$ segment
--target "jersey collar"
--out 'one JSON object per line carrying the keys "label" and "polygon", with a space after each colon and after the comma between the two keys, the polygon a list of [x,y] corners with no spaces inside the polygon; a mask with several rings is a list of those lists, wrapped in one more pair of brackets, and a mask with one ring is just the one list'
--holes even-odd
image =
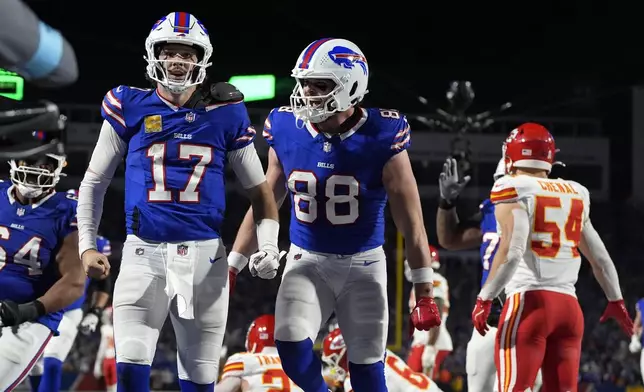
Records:
{"label": "jersey collar", "polygon": [[[56,194],[56,192],[54,191],[37,202],[30,205],[32,209],[35,209],[40,206],[45,202]],[[15,188],[15,185],[11,185],[7,190],[7,196],[10,203],[12,206],[16,201],[16,200],[13,195],[13,192]],[[29,206],[24,206],[27,207]]]}
{"label": "jersey collar", "polygon": [[[359,128],[367,121],[368,117],[368,112],[363,108],[358,108],[361,112],[361,116],[354,126],[347,131],[343,133],[339,134],[340,140],[344,140],[356,133]],[[334,135],[322,132],[317,129],[315,125],[309,122],[306,122],[305,125],[310,135],[314,138],[319,134],[323,135],[327,138],[331,139]]]}

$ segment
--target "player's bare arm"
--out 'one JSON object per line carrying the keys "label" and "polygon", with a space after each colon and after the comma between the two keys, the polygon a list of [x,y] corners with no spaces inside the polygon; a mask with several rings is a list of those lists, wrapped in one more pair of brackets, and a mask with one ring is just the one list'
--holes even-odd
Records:
{"label": "player's bare arm", "polygon": [[78,247],[87,275],[95,279],[104,279],[109,274],[110,266],[108,258],[96,249],[96,239],[103,208],[103,203],[106,192],[116,170],[127,150],[127,145],[118,135],[110,123],[106,119],[103,124],[87,170],[79,188],[79,194],[77,214],[79,232],[78,237],[79,242]]}
{"label": "player's bare arm", "polygon": [[[242,255],[246,258],[250,257],[258,248],[257,241],[257,234],[254,222],[257,221],[253,206],[251,206],[248,211],[240,226],[232,249],[231,256],[235,253]],[[276,203],[277,210],[283,203],[287,194],[287,190],[285,185],[286,179],[281,165],[273,148],[269,148],[268,155],[268,167],[266,173],[266,182]],[[230,266],[238,271],[244,267],[247,261],[242,265]]]}
{"label": "player's bare arm", "polygon": [[490,274],[484,286],[478,296],[485,301],[490,301],[500,294],[515,272],[519,262],[522,258],[525,252],[530,229],[530,224],[527,212],[521,204],[514,202],[512,203],[501,203],[496,205],[495,212],[495,216],[500,227],[502,233],[510,233],[510,235],[502,235],[500,240],[499,247],[493,261]]}
{"label": "player's bare arm", "polygon": [[85,289],[85,284],[86,276],[80,259],[78,253],[78,234],[75,230],[65,238],[61,247],[56,256],[59,272],[61,277],[39,300],[44,306],[46,312],[49,313],[60,310],[70,305],[81,297]]}
{"label": "player's bare arm", "polygon": [[279,266],[280,253],[278,247],[279,223],[278,208],[271,187],[267,181],[260,161],[253,144],[228,153],[228,158],[242,186],[248,190],[252,211],[253,219],[256,226],[256,236],[258,252],[251,256],[251,274],[266,279],[271,279],[275,277]]}
{"label": "player's bare arm", "polygon": [[476,214],[471,218],[466,221],[460,221],[455,207],[444,208],[439,206],[436,219],[437,235],[439,243],[443,248],[450,250],[461,250],[474,248],[480,246],[482,239],[482,233],[479,227],[475,227],[469,222],[480,221],[480,214]]}
{"label": "player's bare arm", "polygon": [[[416,181],[413,173],[407,151],[403,151],[390,159],[384,167],[383,172],[383,182],[388,194],[391,212],[396,225],[403,235],[405,239],[408,261],[412,271],[427,268],[431,271],[431,256],[429,252],[429,245],[423,219],[421,203]],[[414,284],[416,298],[433,295],[433,279],[428,282]]]}

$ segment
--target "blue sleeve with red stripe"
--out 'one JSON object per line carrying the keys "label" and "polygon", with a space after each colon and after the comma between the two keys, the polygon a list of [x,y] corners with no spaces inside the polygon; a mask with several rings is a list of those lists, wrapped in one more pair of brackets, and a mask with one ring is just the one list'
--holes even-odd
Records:
{"label": "blue sleeve with red stripe", "polygon": [[378,116],[381,123],[382,133],[384,139],[383,141],[387,150],[388,157],[391,157],[409,148],[411,144],[411,128],[405,116],[401,113],[395,110],[383,109],[376,109],[378,113],[371,113],[370,115]]}
{"label": "blue sleeve with red stripe", "polygon": [[104,255],[108,257],[112,255],[111,249],[111,245],[110,241],[106,238],[102,236],[98,236],[96,241],[97,243],[97,250]]}
{"label": "blue sleeve with red stripe", "polygon": [[127,130],[127,126],[125,118],[124,101],[125,103],[126,94],[129,89],[127,86],[119,86],[116,88],[112,89],[105,94],[101,107],[101,114],[104,119],[109,122],[118,135],[125,141],[128,142],[131,135],[128,135]]}
{"label": "blue sleeve with red stripe", "polygon": [[271,111],[268,116],[265,120],[262,134],[267,143],[272,148],[274,144],[274,132],[273,128],[274,114],[279,109],[274,107]]}
{"label": "blue sleeve with red stripe", "polygon": [[70,234],[77,231],[77,200],[69,195],[66,195],[65,202],[61,203],[62,207],[66,209],[65,213],[62,218],[58,224],[59,239],[62,241],[65,238]]}
{"label": "blue sleeve with red stripe", "polygon": [[256,133],[256,132],[250,121],[246,107],[242,101],[237,103],[233,103],[226,105],[226,108],[231,111],[232,130],[228,140],[227,150],[231,151],[243,148],[253,143]]}

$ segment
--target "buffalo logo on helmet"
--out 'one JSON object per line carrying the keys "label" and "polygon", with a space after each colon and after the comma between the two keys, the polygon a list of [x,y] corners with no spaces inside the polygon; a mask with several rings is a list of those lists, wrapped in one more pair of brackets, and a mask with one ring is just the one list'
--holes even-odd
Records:
{"label": "buffalo logo on helmet", "polygon": [[346,47],[340,46],[336,46],[328,52],[328,56],[330,57],[332,61],[338,65],[348,69],[353,69],[356,63],[361,66],[365,75],[367,74],[367,63],[366,58],[362,55]]}

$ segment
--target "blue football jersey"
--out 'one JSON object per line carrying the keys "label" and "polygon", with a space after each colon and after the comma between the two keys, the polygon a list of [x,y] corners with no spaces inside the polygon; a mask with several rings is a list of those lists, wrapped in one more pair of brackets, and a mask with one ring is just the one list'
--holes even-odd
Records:
{"label": "blue football jersey", "polygon": [[[103,254],[108,257],[111,256],[111,246],[110,241],[106,238],[102,236],[97,236],[96,242],[97,246],[97,250]],[[76,301],[65,309],[65,311],[69,311],[82,308],[86,298],[87,290],[89,286],[91,279],[87,278],[85,286],[85,290],[82,296]]]}
{"label": "blue football jersey", "polygon": [[496,251],[497,251],[500,238],[497,231],[497,222],[495,216],[495,208],[493,203],[488,198],[479,205],[482,216],[480,227],[483,238],[480,248],[480,255],[483,268],[481,287],[484,284],[488,276]]}
{"label": "blue football jersey", "polygon": [[125,179],[125,206],[127,233],[152,241],[175,242],[219,238],[225,207],[224,167],[227,157],[227,152],[245,147],[253,142],[255,134],[243,102],[213,105],[200,109],[190,109],[174,106],[159,95],[156,90],[120,86],[109,91],[102,102],[102,115],[128,145]]}
{"label": "blue football jersey", "polygon": [[[0,300],[11,300],[20,304],[36,300],[47,292],[60,276],[56,256],[66,237],[77,230],[76,212],[77,204],[75,198],[64,193],[52,193],[35,205],[23,205],[14,199],[12,192],[13,188],[11,182],[0,182]],[[37,321],[49,328],[56,334],[63,312],[62,310],[44,316]]]}
{"label": "blue football jersey", "polygon": [[350,130],[340,135],[328,136],[319,132],[313,124],[308,123],[301,129],[297,127],[291,107],[280,107],[272,110],[265,123],[263,134],[268,143],[275,151],[285,174],[291,202],[290,241],[303,249],[317,252],[349,255],[378,247],[384,243],[386,191],[382,181],[383,167],[391,157],[408,148],[410,144],[410,128],[405,117],[397,111],[359,108],[361,116],[356,116],[356,123]]}

